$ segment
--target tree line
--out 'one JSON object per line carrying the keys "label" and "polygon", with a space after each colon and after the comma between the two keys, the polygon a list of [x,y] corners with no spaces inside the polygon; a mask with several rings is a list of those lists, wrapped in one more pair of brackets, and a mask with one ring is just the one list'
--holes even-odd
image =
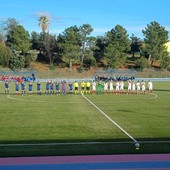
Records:
{"label": "tree line", "polygon": [[30,33],[14,18],[9,18],[5,21],[1,21],[0,38],[0,65],[7,67],[13,70],[30,67],[30,63],[33,61],[37,61],[49,64],[50,68],[54,68],[56,66],[69,67],[71,70],[74,63],[78,64],[81,72],[85,68],[90,68],[90,66],[102,65],[107,68],[118,68],[123,65],[126,66],[129,62],[133,63],[132,68],[140,68],[151,67],[155,61],[159,61],[161,68],[167,68],[170,63],[170,56],[165,45],[168,41],[168,31],[156,21],[149,23],[142,32],[144,37],[144,39],[139,38],[133,34],[129,36],[127,31],[122,25],[117,25],[109,31],[105,33],[105,35],[96,37],[92,36],[93,29],[90,24],[84,24],[79,27],[75,25],[67,28],[57,36],[50,33],[49,29],[50,23],[47,16],[40,16],[38,19],[37,24],[41,29],[40,33],[34,31]]}

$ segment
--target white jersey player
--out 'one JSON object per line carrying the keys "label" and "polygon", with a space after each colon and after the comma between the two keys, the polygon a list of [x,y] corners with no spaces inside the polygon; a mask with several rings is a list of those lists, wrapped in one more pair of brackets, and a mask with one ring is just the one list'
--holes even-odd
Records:
{"label": "white jersey player", "polygon": [[96,94],[96,83],[93,79],[92,86],[92,94]]}
{"label": "white jersey player", "polygon": [[109,86],[110,94],[113,94],[114,89],[113,85],[113,81],[111,80],[110,79]]}
{"label": "white jersey player", "polygon": [[108,91],[108,82],[104,82],[104,93],[106,94]]}
{"label": "white jersey player", "polygon": [[119,94],[120,88],[119,89],[120,84],[119,86],[119,81],[116,81],[116,94]]}
{"label": "white jersey player", "polygon": [[135,81],[132,81],[132,93],[135,93],[136,89],[136,85]]}
{"label": "white jersey player", "polygon": [[142,92],[145,94],[146,89],[145,82],[142,80],[141,84]]}
{"label": "white jersey player", "polygon": [[122,79],[119,83],[120,92],[123,93],[124,91],[124,83]]}
{"label": "white jersey player", "polygon": [[132,87],[132,83],[131,78],[128,82],[128,93],[131,93]]}
{"label": "white jersey player", "polygon": [[151,94],[153,90],[153,84],[149,79],[148,84],[148,90],[149,94]]}
{"label": "white jersey player", "polygon": [[136,86],[137,90],[137,94],[141,93],[140,92],[141,86],[140,88],[140,83],[141,82],[137,81]]}

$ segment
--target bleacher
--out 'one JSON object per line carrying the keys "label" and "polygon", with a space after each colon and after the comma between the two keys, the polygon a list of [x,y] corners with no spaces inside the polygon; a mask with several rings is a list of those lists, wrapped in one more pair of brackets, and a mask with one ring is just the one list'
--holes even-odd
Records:
{"label": "bleacher", "polygon": [[36,71],[21,72],[17,71],[0,71],[0,81],[5,81],[16,82],[20,82],[25,81],[27,82],[32,81],[36,81]]}
{"label": "bleacher", "polygon": [[131,70],[127,69],[128,70],[121,70],[109,69],[107,70],[96,70],[94,73],[94,80],[97,81],[108,81],[112,80],[115,81],[119,80],[128,81],[129,79],[134,80],[136,77],[136,72],[135,70]]}

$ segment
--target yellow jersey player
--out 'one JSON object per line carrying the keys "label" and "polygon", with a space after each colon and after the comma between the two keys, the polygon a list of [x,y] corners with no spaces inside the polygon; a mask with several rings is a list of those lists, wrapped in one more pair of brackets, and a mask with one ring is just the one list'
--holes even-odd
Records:
{"label": "yellow jersey player", "polygon": [[76,82],[75,80],[74,85],[75,94],[78,94],[79,92],[79,85],[77,81]]}
{"label": "yellow jersey player", "polygon": [[86,84],[83,80],[83,83],[82,81],[80,85],[81,87],[81,94],[84,94]]}
{"label": "yellow jersey player", "polygon": [[86,83],[86,94],[90,94],[90,88],[91,84],[88,80]]}

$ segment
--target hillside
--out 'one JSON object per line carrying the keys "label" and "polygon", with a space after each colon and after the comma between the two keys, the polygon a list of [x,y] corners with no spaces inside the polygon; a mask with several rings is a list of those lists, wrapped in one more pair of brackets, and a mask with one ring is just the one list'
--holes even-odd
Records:
{"label": "hillside", "polygon": [[[71,71],[68,67],[56,67],[52,69],[50,69],[48,64],[45,64],[37,62],[32,62],[30,68],[28,69],[22,69],[21,72],[30,71],[31,71],[35,70],[37,78],[60,78],[93,78],[95,75],[95,71],[98,70],[103,70],[106,68],[99,66],[101,67],[90,67],[90,69],[82,71],[81,73],[79,70],[79,65],[73,65],[73,67]],[[153,68],[137,69],[136,72],[136,77],[141,78],[170,78],[170,70],[168,69],[160,69],[159,67],[159,63],[157,62],[155,62]],[[9,75],[11,71],[9,68],[6,68],[0,67],[0,75]],[[124,66],[123,66],[119,69],[121,70],[125,70],[128,68]],[[132,64],[133,66],[133,63]]]}
{"label": "hillside", "polygon": [[[71,78],[86,78],[90,77],[90,78],[94,77],[96,69],[97,70],[102,70],[105,68],[101,67],[92,67],[88,70],[83,70],[85,71],[81,72],[78,70],[79,65],[73,65],[73,67],[71,71],[68,67],[56,67],[55,69],[51,70],[50,70],[48,65],[46,64],[44,64],[35,62],[31,64],[31,69],[36,70],[38,79],[39,78],[58,78],[56,77],[64,78],[62,77]],[[136,72],[136,77],[143,78],[164,78],[169,78],[170,76],[170,71],[169,71],[166,69],[160,69],[159,67],[159,63],[157,62],[155,62],[153,66],[153,68],[148,68],[142,69],[144,70],[138,69]],[[123,66],[119,69],[122,70],[126,70],[127,68]]]}
{"label": "hillside", "polygon": [[32,62],[34,63],[31,63],[31,68],[32,70],[36,70],[37,74],[37,77],[42,78],[48,78],[65,77],[76,77],[80,78],[87,77],[93,77],[94,75],[94,70],[98,69],[100,68],[95,68],[91,67],[89,70],[85,70],[81,72],[78,70],[79,66],[75,65],[74,64],[71,71],[68,67],[56,67],[52,69],[49,68],[49,65],[36,62]]}

